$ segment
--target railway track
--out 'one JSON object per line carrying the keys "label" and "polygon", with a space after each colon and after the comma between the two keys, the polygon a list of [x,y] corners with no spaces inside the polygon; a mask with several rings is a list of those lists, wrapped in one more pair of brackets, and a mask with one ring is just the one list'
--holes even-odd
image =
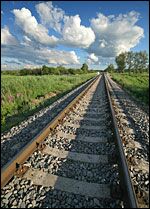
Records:
{"label": "railway track", "polygon": [[134,208],[138,207],[130,177],[126,160],[124,154],[112,107],[107,84],[104,74],[97,78],[61,112],[47,125],[45,129],[38,134],[14,159],[2,169],[2,176],[1,180],[2,186],[2,203],[4,207],[25,207],[30,208],[34,207],[61,208],[94,208],[119,208],[125,207]]}
{"label": "railway track", "polygon": [[128,162],[128,166],[136,195],[138,203],[138,208],[149,208],[149,115],[143,111],[143,108],[135,103],[127,93],[122,90],[109,76],[107,76],[111,97],[115,112],[116,119],[118,126],[126,158]]}

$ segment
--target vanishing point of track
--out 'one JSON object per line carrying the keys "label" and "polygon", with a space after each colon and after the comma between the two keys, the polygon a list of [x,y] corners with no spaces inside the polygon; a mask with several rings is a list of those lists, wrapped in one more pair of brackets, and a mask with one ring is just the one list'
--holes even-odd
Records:
{"label": "vanishing point of track", "polygon": [[[121,207],[138,208],[134,190],[130,177],[127,163],[125,157],[121,140],[119,134],[109,93],[106,76],[102,75],[103,76],[98,76],[62,111],[28,144],[24,148],[18,155],[14,157],[10,163],[6,164],[2,170],[1,181],[2,188],[10,182],[13,176],[20,181],[23,179],[32,182],[33,187],[46,188],[48,198],[49,191],[50,192],[54,193],[55,189],[58,194],[55,200],[61,208],[70,207],[78,208],[85,207],[98,207],[102,208],[117,207]],[[42,207],[58,207],[58,205],[52,204],[45,195],[42,200]],[[68,199],[64,196],[74,195],[72,199]]]}

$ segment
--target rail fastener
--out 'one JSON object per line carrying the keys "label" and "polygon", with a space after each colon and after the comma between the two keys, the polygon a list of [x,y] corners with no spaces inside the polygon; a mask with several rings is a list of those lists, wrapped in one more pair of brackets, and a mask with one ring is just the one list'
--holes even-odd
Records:
{"label": "rail fastener", "polygon": [[[40,133],[35,136],[29,143],[22,148],[18,154],[13,157],[11,161],[6,164],[1,170],[1,188],[3,188],[7,183],[16,173],[16,171],[22,173],[23,171],[23,167],[17,168],[16,164],[17,165],[22,165],[37,148],[37,143],[39,143],[39,144],[44,141],[45,138],[49,135],[51,131],[53,131],[56,126],[58,125],[60,119],[61,120],[62,120],[70,110],[70,108],[84,96],[91,87],[97,80],[100,77],[98,76],[95,77],[91,79],[91,80],[83,91],[79,93],[79,95],[72,100],[53,120],[48,124],[47,125],[44,129],[40,131]],[[24,170],[25,172],[25,169]]]}
{"label": "rail fastener", "polygon": [[111,101],[111,99],[108,86],[108,82],[106,76],[107,75],[103,75],[104,77],[105,85],[108,98],[111,112],[111,118],[112,116],[114,134],[116,140],[116,144],[118,148],[119,152],[118,151],[119,159],[118,157],[119,163],[119,168],[121,183],[121,190],[123,191],[123,195],[124,199],[125,207],[130,208],[138,208],[138,205],[135,193],[134,188],[132,184],[132,180],[131,180],[129,171],[128,166],[128,165],[124,152],[122,143],[119,132],[117,124],[115,117],[115,115]]}

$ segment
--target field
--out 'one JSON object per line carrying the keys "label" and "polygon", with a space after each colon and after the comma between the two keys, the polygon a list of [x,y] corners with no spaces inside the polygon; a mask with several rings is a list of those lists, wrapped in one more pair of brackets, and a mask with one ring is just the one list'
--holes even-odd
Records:
{"label": "field", "polygon": [[95,76],[95,73],[89,73],[91,74],[75,75],[66,76],[60,75],[54,75],[32,76],[18,76],[2,75],[1,80],[1,116],[2,132],[10,128],[20,122],[28,116],[57,100],[58,98],[87,80]]}
{"label": "field", "polygon": [[148,105],[149,103],[149,74],[147,73],[130,73],[132,74],[126,73],[111,73],[111,77],[118,83],[133,96],[139,101],[145,105]]}

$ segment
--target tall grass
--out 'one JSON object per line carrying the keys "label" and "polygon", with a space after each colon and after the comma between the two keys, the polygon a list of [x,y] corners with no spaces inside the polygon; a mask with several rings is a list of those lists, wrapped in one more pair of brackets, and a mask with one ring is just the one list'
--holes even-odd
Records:
{"label": "tall grass", "polygon": [[[46,99],[50,99],[48,97],[57,96],[66,92],[79,85],[89,79],[95,76],[95,73],[89,73],[91,74],[77,75],[72,75],[66,76],[60,75],[62,76],[54,75],[32,76],[18,76],[2,75],[1,80],[1,116],[2,130],[5,129],[6,124],[6,120],[11,116],[24,113],[30,111],[30,110],[34,110],[43,103],[44,103]],[[8,124],[10,122],[8,121],[7,121]]]}
{"label": "tall grass", "polygon": [[147,73],[115,73],[111,73],[112,78],[117,82],[125,89],[133,95],[139,101],[147,105],[149,104],[149,74]]}

